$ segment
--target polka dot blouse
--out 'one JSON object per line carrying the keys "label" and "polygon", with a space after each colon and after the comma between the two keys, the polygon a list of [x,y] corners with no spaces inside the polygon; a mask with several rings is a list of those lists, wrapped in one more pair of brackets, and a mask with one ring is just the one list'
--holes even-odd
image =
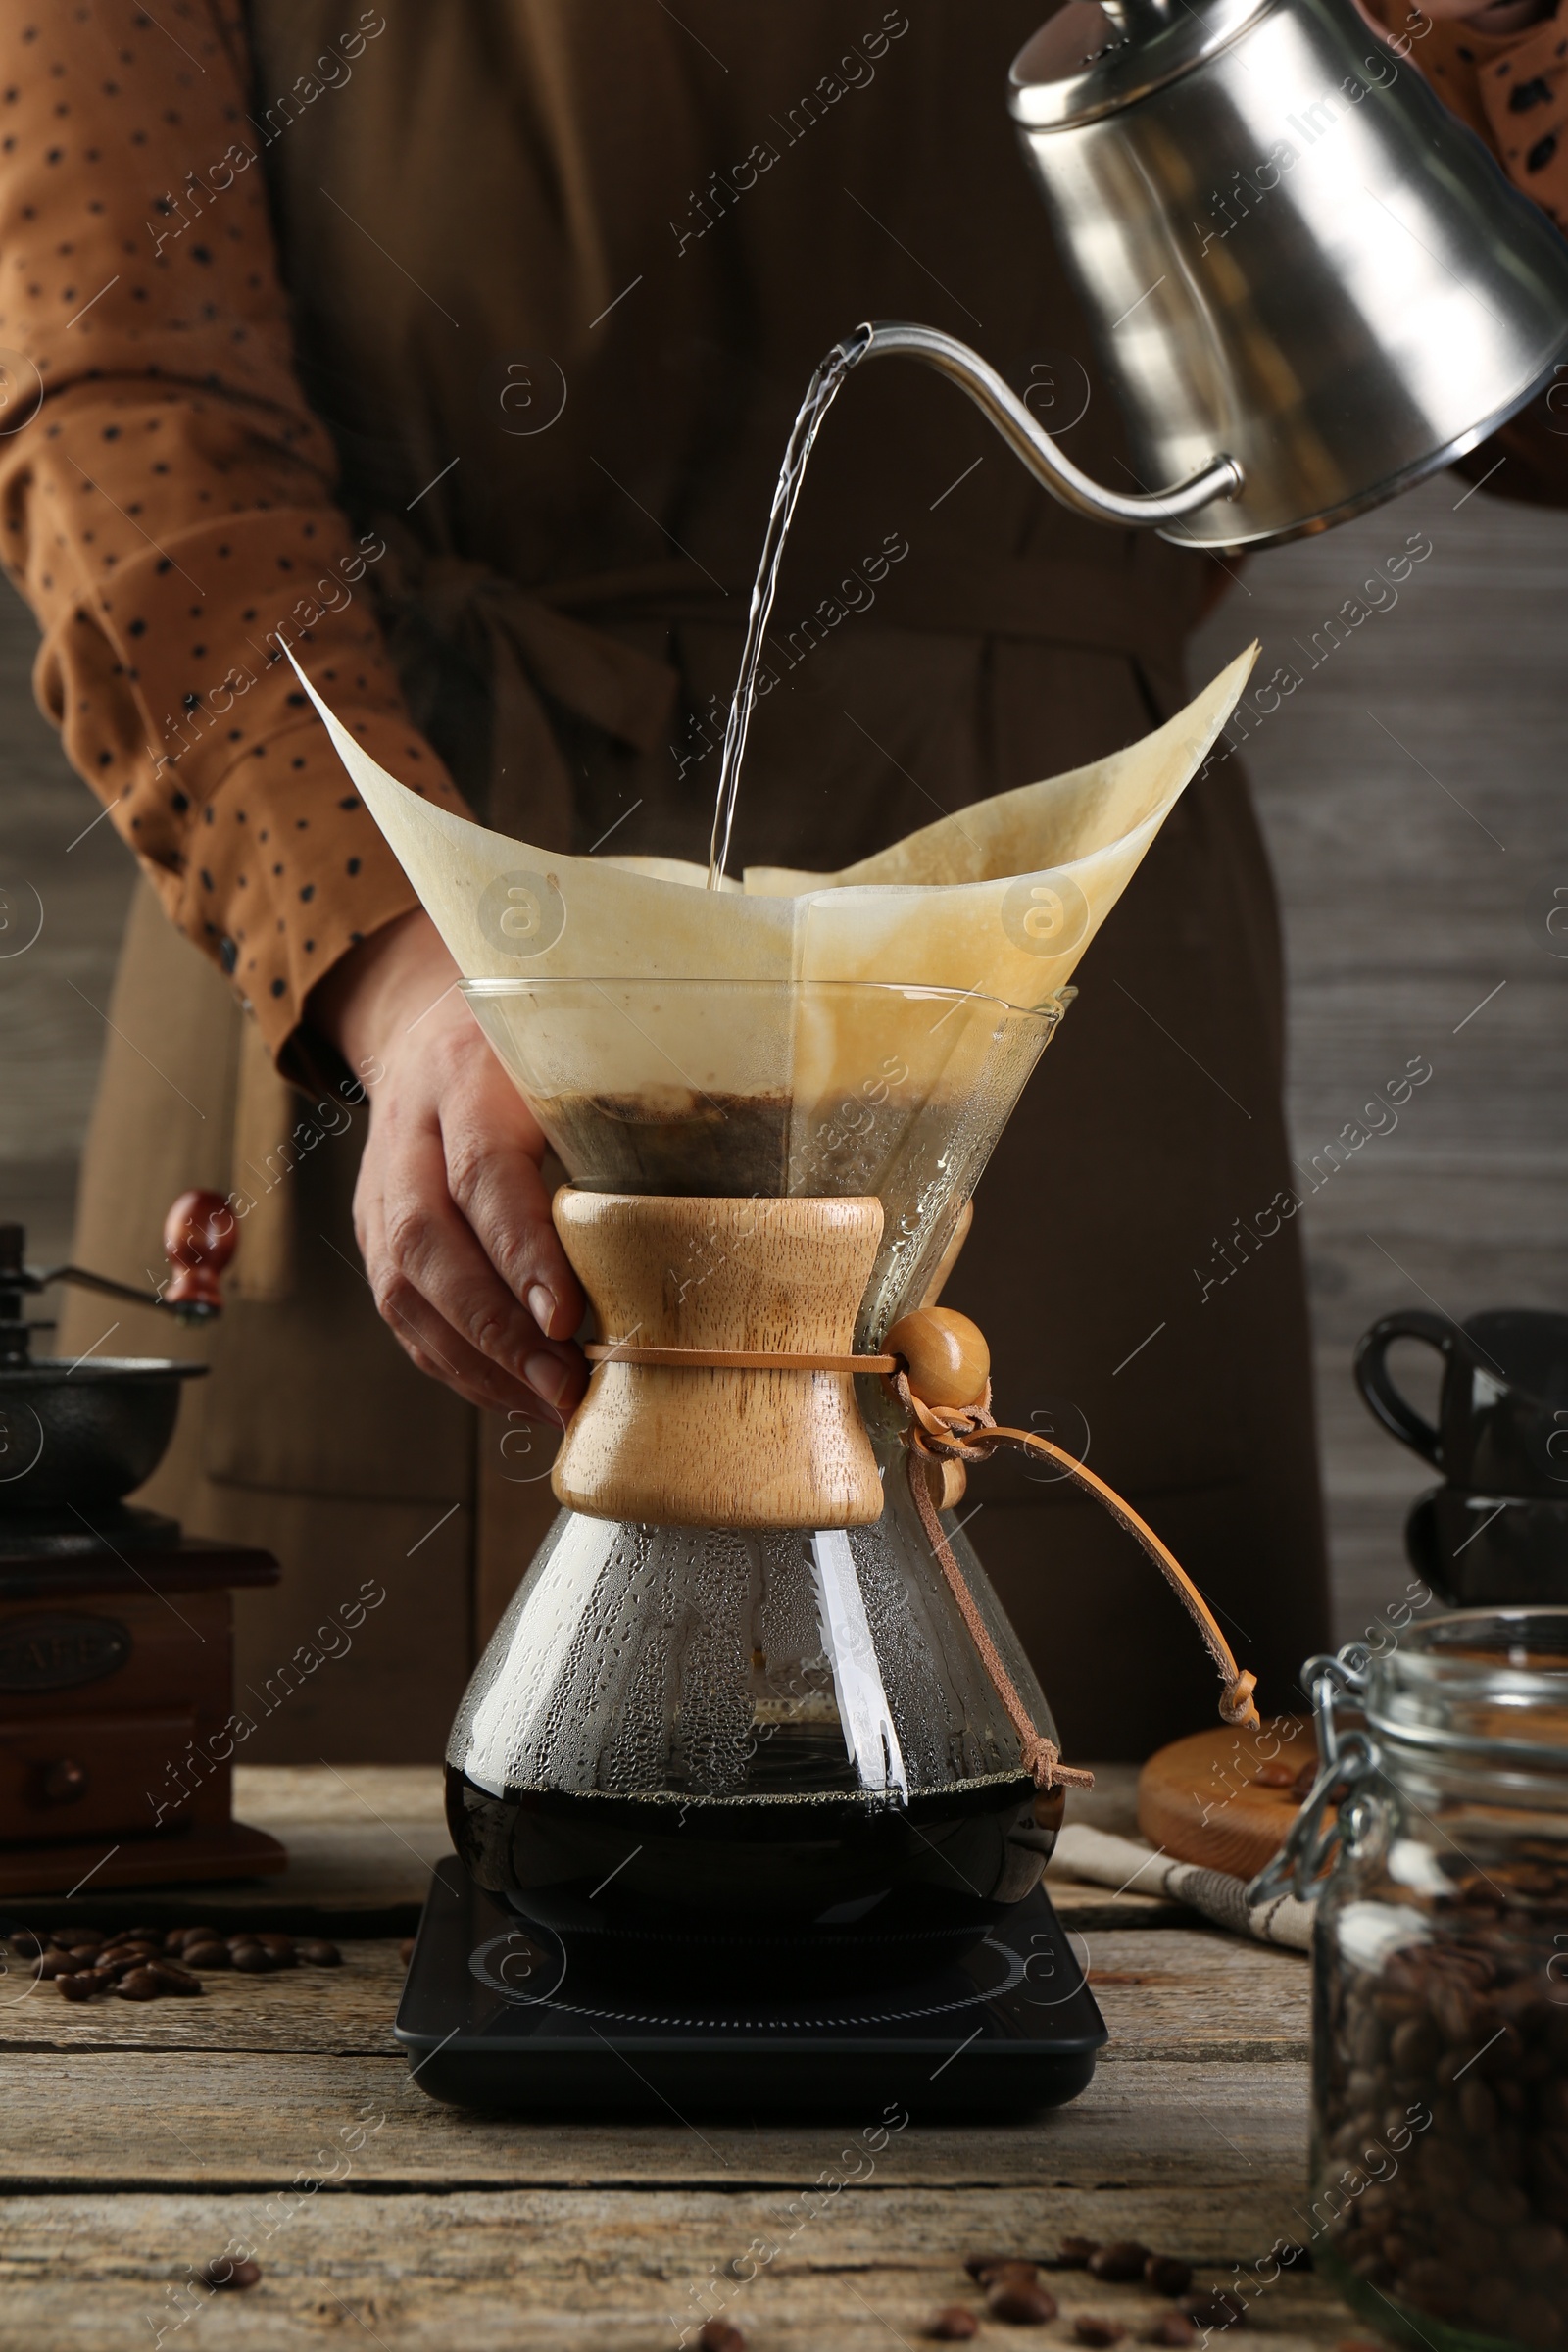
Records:
{"label": "polka dot blouse", "polygon": [[1373,10],[1448,106],[1493,149],[1512,180],[1562,227],[1568,230],[1568,28],[1559,6],[1526,29],[1506,34],[1485,34],[1460,18],[1437,22],[1403,0],[1369,0]]}
{"label": "polka dot blouse", "polygon": [[108,804],[176,924],[231,975],[286,1067],[308,991],[352,945],[415,905],[414,894],[345,774],[280,648],[286,643],[372,756],[432,798],[462,806],[436,756],[412,729],[368,594],[381,542],[356,533],[333,501],[333,451],[294,380],[288,318],[244,95],[247,74],[239,12],[226,0],[163,0],[155,21],[126,0],[18,0],[0,19],[0,558],[43,628],[34,686],[74,765]]}

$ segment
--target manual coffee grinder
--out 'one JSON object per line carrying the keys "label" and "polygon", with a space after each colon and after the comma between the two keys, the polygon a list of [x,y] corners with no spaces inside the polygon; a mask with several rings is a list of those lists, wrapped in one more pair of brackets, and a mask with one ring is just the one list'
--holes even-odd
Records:
{"label": "manual coffee grinder", "polygon": [[1174,1582],[1215,1650],[1230,1719],[1250,1719],[1251,1686],[1159,1541],[1084,1467],[1043,1441],[994,1428],[982,1335],[934,1303],[966,1229],[969,1196],[1021,1088],[1067,1007],[1061,995],[1027,1009],[949,989],[852,982],[532,981],[467,983],[468,1002],[569,1173],[554,1219],[598,1318],[592,1378],[554,1465],[562,1511],[474,1674],[448,1747],[449,1818],[461,1860],[438,1871],[397,2029],[432,2094],[489,2105],[750,2099],[780,2107],[919,2089],[921,2110],[1041,2107],[1083,2088],[1104,2029],[1039,1882],[1074,1773],[1059,1763],[1048,1702],[957,1521],[967,1466],[1007,1438],[1048,1454],[1111,1507]]}
{"label": "manual coffee grinder", "polygon": [[175,1520],[122,1501],[154,1471],[173,1432],[182,1384],[206,1370],[189,1359],[110,1357],[93,1350],[77,1361],[33,1357],[27,1301],[62,1281],[193,1322],[220,1312],[220,1275],[234,1250],[237,1225],[220,1194],[190,1191],[172,1204],[163,1236],[172,1273],[154,1295],[74,1266],[27,1269],[22,1227],[0,1224],[0,1899],[79,1893],[84,1907],[119,1888],[242,1878],[282,1870],[287,1852],[273,1837],[232,1820],[232,1588],[275,1584],[280,1567],[266,1550],[184,1536]]}

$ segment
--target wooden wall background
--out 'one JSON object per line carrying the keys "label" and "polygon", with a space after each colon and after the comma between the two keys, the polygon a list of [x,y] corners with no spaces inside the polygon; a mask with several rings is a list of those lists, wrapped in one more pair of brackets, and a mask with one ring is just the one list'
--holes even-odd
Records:
{"label": "wooden wall background", "polygon": [[[1194,648],[1193,676],[1205,677],[1254,633],[1264,644],[1259,676],[1291,662],[1303,682],[1256,731],[1246,753],[1273,849],[1286,913],[1292,991],[1292,1124],[1299,1160],[1308,1164],[1382,1084],[1421,1054],[1434,1070],[1393,1130],[1368,1145],[1307,1202],[1319,1403],[1342,1639],[1358,1630],[1403,1590],[1402,1518],[1424,1468],[1375,1429],[1352,1393],[1348,1367],[1353,1339],[1379,1312],[1426,1302],[1459,1318],[1488,1304],[1568,1305],[1568,911],[1555,938],[1547,916],[1568,903],[1568,517],[1508,505],[1446,476],[1351,526],[1250,563]],[[90,1105],[130,862],[85,786],[70,772],[30,697],[33,624],[16,598],[0,592],[0,1214],[25,1219],[37,1258],[66,1251],[76,1158]],[[1433,552],[1377,611],[1313,667],[1312,635],[1414,534],[1429,537]]]}

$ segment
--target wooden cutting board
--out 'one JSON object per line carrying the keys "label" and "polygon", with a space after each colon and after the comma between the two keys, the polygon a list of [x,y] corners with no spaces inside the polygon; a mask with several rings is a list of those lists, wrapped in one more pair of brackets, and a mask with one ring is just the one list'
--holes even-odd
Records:
{"label": "wooden cutting board", "polygon": [[1150,1843],[1175,1857],[1249,1879],[1261,1869],[1283,1842],[1318,1766],[1311,1718],[1286,1716],[1246,1732],[1223,1726],[1185,1738],[1155,1752],[1141,1769],[1138,1791],[1139,1827]]}

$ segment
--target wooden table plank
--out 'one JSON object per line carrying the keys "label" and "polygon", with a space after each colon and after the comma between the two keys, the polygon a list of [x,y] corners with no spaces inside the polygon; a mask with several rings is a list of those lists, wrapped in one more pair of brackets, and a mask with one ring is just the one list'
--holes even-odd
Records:
{"label": "wooden table plank", "polygon": [[[1043,2203],[1037,2192],[943,2192],[872,2187],[825,2197],[819,2212],[776,2194],[640,2191],[461,2193],[439,2197],[320,2194],[290,2210],[277,2200],[204,2197],[31,2198],[0,2207],[0,2285],[12,2343],[96,2352],[182,2340],[221,2349],[377,2342],[388,2352],[672,2352],[682,2333],[715,2310],[742,2328],[755,2352],[864,2352],[892,2337],[912,2346],[940,2304],[980,2302],[960,2266],[966,2253],[1029,2247],[1072,2230],[1103,2234],[1130,2211],[1114,2198],[1075,2192]],[[1223,2248],[1200,2275],[1205,2283],[1233,2282],[1231,2264],[1263,2262],[1273,2239],[1268,2216],[1226,2198],[1207,2219],[1144,2199],[1136,2215],[1171,2252]],[[1256,2293],[1257,2327],[1275,2352],[1322,2352],[1348,2330],[1343,2310],[1312,2277],[1284,2274]],[[1070,2317],[1092,2309],[1142,2327],[1164,2306],[1139,2290],[1106,2288],[1075,2272],[1052,2278],[1063,2316],[1028,2340],[1053,2347],[1071,2342]],[[205,2296],[181,2282],[234,2239],[255,2247],[265,2278],[248,2295]],[[988,2324],[981,2346],[1017,2340]]]}
{"label": "wooden table plank", "polygon": [[[426,2099],[390,2033],[405,1974],[390,1935],[345,1940],[342,1968],[249,1979],[215,1973],[200,2000],[74,2005],[14,1968],[0,1980],[0,2059],[8,2123],[0,2155],[0,2294],[6,2346],[95,2352],[142,2339],[241,2347],[377,2341],[385,2352],[670,2352],[723,2297],[757,2352],[858,2352],[892,2335],[911,2345],[940,2302],[976,2299],[959,2266],[973,2251],[1049,2253],[1063,2233],[1140,2237],[1205,2265],[1212,2279],[1264,2260],[1276,2238],[1303,2235],[1309,1972],[1302,1958],[1229,1938],[1162,1900],[1054,1878],[1051,1889],[1111,2030],[1111,2048],[1083,2098],[1027,2126],[908,2124],[862,2171],[863,2122],[790,2125],[699,2118],[661,2124],[484,2118]],[[289,1880],[172,1899],[220,1925],[294,1916],[390,1924],[412,1918],[444,1838],[439,1775],[425,1767],[249,1770],[239,1809],[291,1844]],[[1296,2277],[1269,2285],[1257,2314],[1277,2352],[1325,2352],[1350,2326],[1325,2289]],[[1033,2340],[1065,2346],[1072,2314],[1093,2307],[1140,2327],[1156,2306],[1074,2274],[1055,2280],[1064,2316]],[[187,2277],[234,2236],[255,2244],[266,2278],[251,2295],[196,2298]],[[1133,1782],[1123,1769],[1090,1799],[1102,1827],[1128,1829]],[[749,2282],[725,2270],[754,2243],[777,2249]]]}
{"label": "wooden table plank", "polygon": [[[304,2171],[329,2175],[350,2148],[356,2186],[467,2187],[708,2182],[719,2187],[810,2180],[872,2117],[785,2125],[769,2121],[574,2122],[482,2116],[427,2099],[399,2056],[188,2052],[175,2065],[153,2051],[15,2054],[5,2061],[7,2128],[0,2148],[0,2185],[9,2193],[66,2187],[263,2189]],[[1103,2062],[1088,2090],[1073,2104],[1022,2125],[921,2125],[917,2115],[881,2169],[936,2187],[1032,2183],[1041,2188],[1158,2185],[1200,2193],[1248,2184],[1276,2199],[1298,2197],[1305,2149],[1306,2069],[1146,2060]]]}
{"label": "wooden table plank", "polygon": [[[131,2005],[110,1995],[75,2006],[12,1963],[0,1985],[0,2048],[83,2052],[166,2051],[384,2052],[396,2048],[390,2033],[405,1974],[395,1941],[348,1942],[338,1970],[297,1969],[267,1977],[209,1974],[201,1998]],[[1074,1948],[1089,1977],[1119,2057],[1173,2057],[1188,2060],[1300,2060],[1309,2047],[1309,1969],[1299,1954],[1249,1944],[1213,1930],[1117,1928],[1075,1935]]]}

